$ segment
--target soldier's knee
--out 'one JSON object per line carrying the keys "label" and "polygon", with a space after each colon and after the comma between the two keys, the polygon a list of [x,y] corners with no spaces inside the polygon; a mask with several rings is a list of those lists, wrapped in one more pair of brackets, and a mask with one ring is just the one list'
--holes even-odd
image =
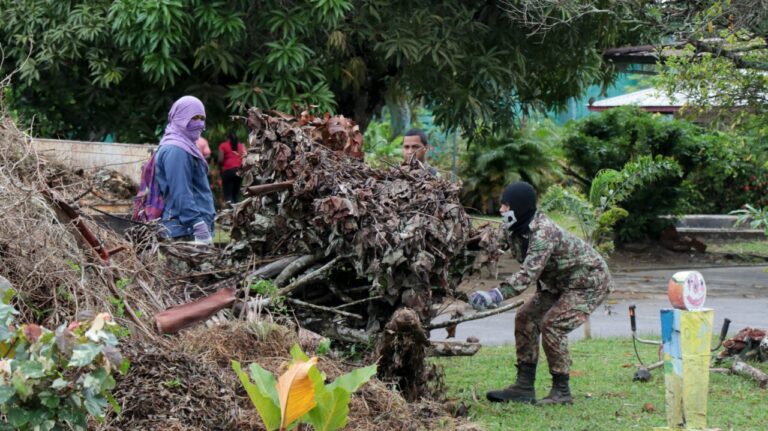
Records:
{"label": "soldier's knee", "polygon": [[517,313],[516,314],[515,319],[515,323],[516,327],[521,327],[525,325],[531,321],[531,316],[523,310],[522,310]]}

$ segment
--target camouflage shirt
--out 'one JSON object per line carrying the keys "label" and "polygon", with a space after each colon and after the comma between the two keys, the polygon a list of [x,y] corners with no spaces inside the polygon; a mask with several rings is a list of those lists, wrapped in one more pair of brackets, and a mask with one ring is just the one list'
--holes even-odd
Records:
{"label": "camouflage shirt", "polygon": [[529,244],[527,254],[522,261],[522,239],[510,234],[507,239],[512,252],[521,264],[520,271],[503,281],[500,289],[505,298],[518,295],[537,281],[542,281],[541,289],[553,292],[561,292],[573,289],[587,289],[605,282],[605,278],[609,276],[607,265],[599,253],[579,238],[562,229],[543,213],[538,212],[530,222]]}

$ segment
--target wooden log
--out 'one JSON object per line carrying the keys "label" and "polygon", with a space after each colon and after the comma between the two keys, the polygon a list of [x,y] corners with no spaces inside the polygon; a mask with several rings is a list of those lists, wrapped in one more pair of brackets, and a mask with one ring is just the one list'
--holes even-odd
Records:
{"label": "wooden log", "polygon": [[279,290],[278,295],[284,296],[289,294],[298,288],[304,286],[321,278],[327,274],[341,258],[337,256],[317,270],[313,271]]}
{"label": "wooden log", "polygon": [[428,351],[428,356],[441,356],[445,357],[458,356],[471,356],[477,353],[481,347],[481,343],[469,343],[445,341],[431,341]]}
{"label": "wooden log", "polygon": [[756,368],[749,365],[738,357],[738,356],[734,358],[734,360],[731,369],[733,373],[748,377],[758,382],[759,387],[763,389],[768,388],[768,374]]}
{"label": "wooden log", "polygon": [[260,196],[271,193],[292,189],[294,181],[290,180],[288,181],[258,185],[247,187],[245,195],[248,196]]}
{"label": "wooden log", "polygon": [[495,309],[476,313],[471,315],[445,321],[438,323],[431,323],[423,326],[427,330],[438,329],[447,327],[468,321],[481,319],[505,312],[519,307],[525,303],[522,299]]}
{"label": "wooden log", "polygon": [[282,272],[287,267],[302,256],[292,255],[278,260],[261,267],[253,271],[246,276],[246,279],[253,278],[258,278],[265,279],[274,277]]}
{"label": "wooden log", "polygon": [[315,254],[309,254],[301,256],[294,260],[279,273],[274,282],[276,286],[281,287],[285,285],[289,280],[319,260],[323,257],[322,253],[317,253]]}
{"label": "wooden log", "polygon": [[206,320],[215,313],[233,304],[236,299],[236,291],[232,288],[222,288],[213,294],[189,303],[170,308],[154,315],[157,328],[160,333],[175,333],[185,328]]}

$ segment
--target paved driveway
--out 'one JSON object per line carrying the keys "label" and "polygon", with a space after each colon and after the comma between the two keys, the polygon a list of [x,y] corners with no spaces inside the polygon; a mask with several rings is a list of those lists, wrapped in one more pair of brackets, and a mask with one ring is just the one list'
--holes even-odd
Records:
{"label": "paved driveway", "polygon": [[[638,332],[642,335],[658,335],[660,331],[659,309],[671,307],[666,295],[667,282],[676,269],[666,269],[619,273],[613,274],[617,290],[593,314],[591,319],[592,337],[629,336],[631,332],[628,314],[628,306],[634,303],[637,307]],[[768,273],[764,272],[764,267],[742,267],[699,268],[707,283],[708,291],[706,306],[715,309],[715,329],[719,332],[724,316],[732,320],[730,333],[734,333],[745,326],[768,328]],[[484,345],[514,344],[514,324],[515,310],[480,320],[466,322],[459,325],[456,332],[456,340],[463,341],[469,336],[476,336]],[[446,336],[445,329],[437,329],[431,335],[433,340],[443,340]],[[579,328],[570,335],[571,340],[582,338],[583,328]],[[434,321],[446,320],[447,316],[442,316]],[[468,309],[466,313],[474,312]]]}

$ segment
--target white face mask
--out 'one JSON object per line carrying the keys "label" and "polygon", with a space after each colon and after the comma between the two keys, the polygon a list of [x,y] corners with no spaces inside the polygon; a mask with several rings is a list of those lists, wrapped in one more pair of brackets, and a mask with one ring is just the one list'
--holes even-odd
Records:
{"label": "white face mask", "polygon": [[501,214],[502,218],[502,223],[504,227],[506,230],[510,230],[513,225],[517,222],[517,219],[513,210],[508,211]]}

